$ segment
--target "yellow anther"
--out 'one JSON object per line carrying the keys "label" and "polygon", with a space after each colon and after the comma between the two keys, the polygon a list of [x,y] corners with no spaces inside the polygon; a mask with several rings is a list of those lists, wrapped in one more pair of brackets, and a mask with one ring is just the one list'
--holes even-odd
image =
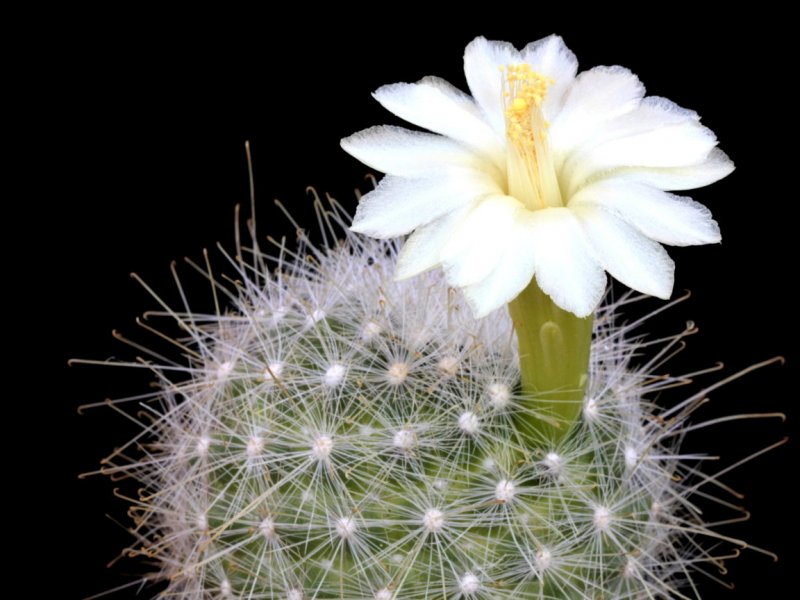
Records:
{"label": "yellow anther", "polygon": [[542,111],[542,104],[553,79],[535,71],[529,64],[510,65],[502,72],[505,107],[506,134],[511,146],[509,157],[509,187],[511,192],[531,210],[562,205],[559,188],[548,147],[547,134],[547,122]]}
{"label": "yellow anther", "polygon": [[528,103],[525,99],[520,97],[516,97],[512,103],[512,109],[516,112],[523,112],[529,109]]}

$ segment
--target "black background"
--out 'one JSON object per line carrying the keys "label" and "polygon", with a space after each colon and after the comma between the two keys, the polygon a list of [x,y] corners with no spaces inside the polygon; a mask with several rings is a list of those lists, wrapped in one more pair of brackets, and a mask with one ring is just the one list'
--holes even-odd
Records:
{"label": "black background", "polygon": [[[249,202],[244,140],[252,144],[261,234],[292,235],[271,200],[278,197],[308,226],[308,184],[354,207],[353,187],[363,186],[366,169],[339,149],[338,139],[364,127],[393,120],[368,94],[381,84],[438,74],[465,88],[461,66],[463,47],[477,34],[521,45],[555,31],[563,36],[585,69],[597,64],[622,64],[637,73],[653,95],[662,95],[699,112],[738,166],[732,177],[692,195],[710,207],[721,225],[724,241],[720,246],[670,250],[678,265],[676,291],[691,289],[693,297],[663,317],[656,328],[673,332],[690,318],[702,328],[674,369],[692,370],[724,360],[728,372],[781,353],[788,365],[768,368],[715,393],[704,417],[732,412],[786,411],[790,421],[741,424],[696,435],[691,449],[720,450],[726,464],[797,431],[797,392],[788,385],[797,371],[795,303],[790,288],[796,277],[796,225],[787,210],[797,204],[793,113],[779,32],[758,19],[697,23],[690,15],[629,14],[603,22],[578,12],[551,20],[521,7],[489,6],[503,17],[496,25],[478,16],[479,25],[460,25],[460,14],[445,22],[429,23],[424,13],[382,18],[311,11],[291,18],[243,14],[230,23],[209,12],[168,20],[161,15],[97,14],[48,15],[48,27],[34,28],[11,56],[13,75],[20,77],[9,92],[20,104],[14,119],[25,131],[10,168],[25,179],[11,197],[8,225],[10,329],[20,335],[22,359],[8,364],[7,377],[24,379],[23,391],[10,393],[14,409],[24,413],[8,426],[29,434],[30,459],[16,452],[12,462],[13,489],[24,489],[20,510],[32,513],[23,567],[32,569],[34,590],[60,598],[81,598],[126,583],[139,567],[125,560],[110,570],[104,567],[131,538],[115,520],[125,522],[125,504],[111,496],[113,484],[99,477],[78,481],[77,474],[97,468],[98,460],[135,431],[126,420],[103,408],[78,416],[77,405],[144,391],[150,378],[144,372],[65,366],[68,358],[134,357],[136,353],[110,338],[112,327],[141,340],[133,318],[157,305],[127,274],[135,271],[169,300],[176,300],[168,266],[187,255],[200,260],[203,247],[232,246],[234,204]],[[725,480],[745,494],[752,520],[723,530],[781,554],[778,564],[752,551],[730,564],[734,592],[704,584],[704,598],[786,597],[796,551],[789,532],[795,528],[797,500],[788,489],[796,480],[795,441],[731,473]],[[207,285],[184,269],[189,293],[208,309]]]}

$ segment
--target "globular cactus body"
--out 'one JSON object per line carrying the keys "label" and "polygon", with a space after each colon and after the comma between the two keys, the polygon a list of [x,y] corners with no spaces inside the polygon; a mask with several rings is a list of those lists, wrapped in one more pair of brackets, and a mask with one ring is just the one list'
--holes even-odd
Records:
{"label": "globular cactus body", "polygon": [[[597,312],[587,397],[578,423],[556,444],[537,432],[536,423],[546,418],[536,399],[522,396],[513,327],[505,309],[476,321],[438,271],[404,283],[391,280],[397,244],[361,239],[343,231],[347,219],[335,201],[322,213],[329,235],[345,236],[331,247],[314,247],[302,237],[297,252],[281,245],[272,257],[253,248],[250,261],[232,260],[238,270],[231,310],[205,316],[185,311],[165,311],[189,338],[177,341],[189,363],[155,366],[163,379],[140,438],[106,460],[105,472],[132,475],[145,485],[133,511],[138,542],[133,550],[158,560],[169,598],[368,599],[466,598],[575,599],[668,597],[689,581],[695,564],[712,559],[699,540],[707,532],[690,497],[706,479],[677,455],[677,442],[701,393],[666,410],[645,399],[682,380],[653,376],[652,368],[688,330],[664,342],[667,349],[636,368],[630,361],[640,346],[615,319],[622,300]],[[189,377],[169,379],[175,369]]]}

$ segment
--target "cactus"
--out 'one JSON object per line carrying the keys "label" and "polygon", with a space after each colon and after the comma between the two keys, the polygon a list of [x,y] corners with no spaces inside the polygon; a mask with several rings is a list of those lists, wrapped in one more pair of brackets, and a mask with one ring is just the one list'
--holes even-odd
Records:
{"label": "cactus", "polygon": [[729,553],[719,545],[743,545],[704,525],[697,502],[721,492],[715,477],[702,473],[702,456],[683,456],[678,445],[684,434],[703,425],[688,422],[708,389],[695,390],[681,402],[662,408],[652,400],[659,391],[689,383],[688,377],[658,376],[657,369],[694,326],[667,339],[648,343],[636,333],[639,323],[620,325],[621,310],[639,297],[627,295],[600,308],[595,318],[587,395],[579,419],[556,443],[529,425],[533,418],[553,421],[538,399],[522,392],[514,329],[505,309],[477,321],[438,270],[407,282],[391,280],[399,242],[364,239],[348,231],[349,216],[337,202],[314,202],[325,242],[315,246],[301,230],[297,247],[278,242],[272,251],[239,247],[229,259],[234,276],[211,278],[217,312],[193,314],[188,301],[159,313],[179,326],[174,339],[180,361],[157,356],[146,364],[158,375],[159,388],[138,412],[142,434],[104,460],[103,473],[136,478],[142,486],[130,509],[136,542],[128,551],[159,565],[146,579],[165,579],[167,598],[370,599],[626,599],[699,596],[691,581],[695,573]]}

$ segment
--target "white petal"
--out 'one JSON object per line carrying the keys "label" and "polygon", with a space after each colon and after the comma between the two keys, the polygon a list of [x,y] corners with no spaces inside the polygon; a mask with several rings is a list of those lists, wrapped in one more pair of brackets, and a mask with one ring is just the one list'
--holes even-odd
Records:
{"label": "white petal", "polygon": [[471,97],[440,78],[428,77],[414,84],[400,83],[382,86],[373,95],[384,107],[406,121],[461,142],[473,149],[484,154],[498,164],[504,156],[504,141],[492,129]]}
{"label": "white petal", "polygon": [[642,100],[636,110],[622,115],[613,123],[606,123],[607,131],[598,135],[601,140],[606,138],[610,139],[670,125],[677,125],[687,123],[699,123],[700,117],[695,111],[685,108],[666,98],[657,96],[648,96]]}
{"label": "white petal", "polygon": [[341,145],[344,150],[368,166],[384,173],[409,177],[419,177],[438,172],[443,167],[457,167],[480,169],[493,169],[492,164],[461,144],[442,136],[390,126],[376,126],[356,133],[341,140]]}
{"label": "white petal", "polygon": [[458,170],[441,172],[437,176],[412,179],[388,175],[382,179],[377,188],[364,196],[358,206],[351,230],[378,238],[390,238],[405,234],[420,226],[428,223],[450,211],[465,205],[471,205],[476,198],[499,192],[498,186],[490,176],[479,171]]}
{"label": "white petal", "polygon": [[499,136],[505,137],[505,101],[503,95],[503,76],[499,68],[522,62],[520,54],[510,43],[488,40],[479,36],[467,45],[464,56],[464,69],[466,78],[470,91],[482,110],[485,118]]}
{"label": "white petal", "polygon": [[523,62],[530,64],[533,70],[550,78],[554,83],[549,87],[541,108],[546,118],[551,120],[555,118],[562,108],[565,94],[574,81],[578,66],[577,58],[574,54],[565,44],[562,37],[555,35],[550,36],[528,44],[521,52]]}
{"label": "white petal", "polygon": [[534,273],[534,251],[530,229],[516,221],[507,234],[508,242],[504,253],[492,271],[486,278],[474,284],[467,286],[463,290],[468,302],[472,308],[476,318],[480,318],[510,302],[530,283]]}
{"label": "white petal", "polygon": [[442,249],[451,237],[454,230],[473,207],[473,203],[450,212],[426,225],[419,228],[405,241],[398,255],[397,264],[395,272],[395,279],[405,279],[419,274],[437,266],[441,263]]}
{"label": "white petal", "polygon": [[606,278],[604,271],[598,262],[577,218],[568,208],[547,208],[529,213],[529,228],[534,259],[535,277],[540,288],[551,297],[558,306],[582,318],[592,313],[602,298],[605,290]]}
{"label": "white petal", "polygon": [[612,67],[596,67],[577,76],[567,93],[561,111],[551,119],[549,134],[552,149],[559,162],[608,121],[635,110],[639,105],[646,91],[637,76],[627,69],[617,66]]}
{"label": "white petal", "polygon": [[704,206],[687,198],[671,194],[641,184],[633,183],[620,178],[599,181],[584,188],[570,200],[570,207],[576,207],[585,203],[603,207],[635,227],[649,238],[666,244],[681,246],[705,244],[719,242],[721,238],[718,225],[713,219],[709,210]]}
{"label": "white petal", "polygon": [[674,264],[662,246],[648,238],[634,228],[604,209],[589,205],[583,205],[572,210],[578,216],[602,266],[615,278],[632,289],[667,300],[672,292],[674,280]]}
{"label": "white petal", "polygon": [[699,164],[685,167],[661,168],[622,168],[609,172],[610,177],[622,176],[627,180],[642,183],[663,190],[685,190],[697,188],[709,185],[729,175],[735,169],[734,164],[722,150],[714,148],[706,160]]}
{"label": "white petal", "polygon": [[568,180],[568,195],[572,194],[586,181],[609,170],[623,167],[654,168],[668,168],[693,166],[706,161],[716,144],[716,139],[712,131],[701,125],[696,114],[661,98],[650,97],[645,99],[636,110],[604,124],[580,150],[569,157],[562,171],[562,177]]}
{"label": "white petal", "polygon": [[443,249],[442,254],[448,281],[453,286],[461,287],[476,283],[488,276],[504,254],[510,241],[509,233],[515,226],[515,222],[525,210],[519,201],[509,196],[498,195],[487,197],[480,201],[460,223]]}

